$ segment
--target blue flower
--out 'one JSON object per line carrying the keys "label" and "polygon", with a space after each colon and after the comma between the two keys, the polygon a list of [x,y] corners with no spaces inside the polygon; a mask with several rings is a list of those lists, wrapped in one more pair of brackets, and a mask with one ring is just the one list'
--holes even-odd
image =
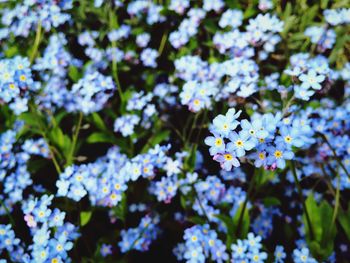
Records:
{"label": "blue flower", "polygon": [[242,241],[243,240],[237,240],[236,244],[232,244],[231,246],[232,254],[232,258],[236,260],[239,260],[245,258],[245,255],[248,249],[248,247],[247,243]]}
{"label": "blue flower", "polygon": [[278,136],[276,139],[276,143],[279,144],[284,144],[289,148],[287,149],[291,149],[291,146],[294,146],[299,148],[303,146],[304,144],[304,142],[300,136],[300,131],[297,129],[293,127],[282,126],[279,131],[280,131],[281,136]]}
{"label": "blue flower", "polygon": [[221,136],[214,134],[214,136],[209,136],[205,138],[205,144],[208,144],[206,145],[211,146],[209,149],[210,155],[215,155],[218,153],[223,153],[225,149],[225,144],[223,139]]}
{"label": "blue flower", "polygon": [[213,157],[213,159],[220,163],[221,166],[223,170],[229,171],[233,168],[231,167],[239,167],[240,165],[239,161],[236,157],[235,153],[229,153],[227,152],[223,154],[218,154]]}
{"label": "blue flower", "polygon": [[301,250],[295,249],[293,252],[293,259],[295,263],[317,263],[317,261],[313,258],[312,258],[310,254],[309,249],[304,247],[305,248],[299,249]]}
{"label": "blue flower", "polygon": [[247,238],[247,242],[249,249],[250,250],[255,249],[259,250],[262,246],[261,241],[262,240],[261,236],[256,236],[252,233],[248,233]]}
{"label": "blue flower", "polygon": [[240,116],[241,112],[241,111],[236,112],[234,108],[229,110],[225,116],[223,115],[218,115],[218,116],[214,118],[212,127],[213,131],[225,137],[228,137],[230,132],[234,130],[239,124],[239,123],[236,119]]}
{"label": "blue flower", "polygon": [[263,263],[264,263],[267,258],[267,254],[266,252],[262,252],[258,250],[260,249],[255,248],[248,254],[248,258],[252,261],[250,262]]}
{"label": "blue flower", "polygon": [[275,260],[274,262],[277,263],[284,263],[285,257],[286,259],[286,254],[284,250],[284,247],[279,245],[277,246],[276,246],[274,254]]}
{"label": "blue flower", "polygon": [[245,119],[241,121],[241,124],[242,130],[249,134],[252,138],[256,138],[256,140],[260,141],[260,142],[265,140],[269,135],[269,133],[268,131],[264,129],[262,120],[260,119],[254,119],[251,123],[247,120]]}
{"label": "blue flower", "polygon": [[302,82],[301,87],[305,89],[312,88],[316,90],[320,90],[321,88],[321,83],[325,80],[325,76],[323,75],[317,75],[316,71],[314,70],[309,70],[307,74],[301,74],[299,77],[299,78]]}
{"label": "blue flower", "polygon": [[200,246],[196,246],[191,249],[187,250],[184,255],[184,259],[185,258],[187,263],[203,263],[205,262],[205,258],[202,247]]}
{"label": "blue flower", "polygon": [[236,132],[232,132],[229,134],[229,138],[231,142],[227,144],[226,150],[229,152],[235,152],[237,157],[241,157],[245,155],[245,151],[248,151],[254,148],[256,144],[253,140],[249,138],[250,136],[249,132],[245,131],[241,131],[238,135]]}
{"label": "blue flower", "polygon": [[267,149],[268,154],[269,152],[268,160],[268,164],[274,166],[275,164],[278,168],[283,169],[285,168],[286,164],[285,160],[290,160],[294,157],[294,153],[291,151],[286,149],[284,145],[279,145],[275,147],[271,146],[270,145]]}

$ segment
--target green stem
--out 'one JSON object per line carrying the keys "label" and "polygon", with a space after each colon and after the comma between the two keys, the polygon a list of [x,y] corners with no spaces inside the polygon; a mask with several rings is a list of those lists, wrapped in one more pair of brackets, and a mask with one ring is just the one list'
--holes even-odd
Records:
{"label": "green stem", "polygon": [[310,233],[312,241],[313,239],[314,241],[314,234],[310,218],[303,196],[302,191],[297,175],[295,165],[293,159],[291,162],[291,168],[292,172],[297,188],[300,200],[302,204],[303,208],[306,218]]}
{"label": "green stem", "polygon": [[325,135],[321,133],[318,133],[318,134],[324,141],[329,147],[332,151],[335,158],[339,165],[344,171],[349,178],[350,178],[350,175],[346,168],[340,160],[340,158],[338,157],[336,152],[334,148],[333,148]]}
{"label": "green stem", "polygon": [[[113,55],[112,60],[112,74],[115,81],[117,85],[117,88],[120,99],[123,104],[124,102],[124,97],[121,86],[118,75],[118,67],[117,62],[115,57]],[[116,42],[114,41],[112,41],[112,47],[115,48],[116,46]]]}
{"label": "green stem", "polygon": [[295,98],[294,94],[288,101],[286,104],[286,105],[283,110],[283,116],[287,115],[289,109]]}
{"label": "green stem", "polygon": [[76,148],[76,146],[78,138],[82,123],[83,115],[83,114],[81,111],[79,114],[78,122],[75,128],[72,140],[72,143],[69,154],[67,158],[66,166],[72,165],[73,161]]}
{"label": "green stem", "polygon": [[335,199],[335,203],[332,219],[332,224],[334,227],[335,223],[337,216],[339,208],[340,202],[340,177],[338,172],[337,174],[337,186]]}
{"label": "green stem", "polygon": [[158,56],[160,57],[164,49],[167,39],[167,32],[164,32],[163,36],[162,37],[158,51]]}
{"label": "green stem", "polygon": [[40,20],[39,20],[37,25],[36,34],[34,42],[32,51],[30,57],[30,64],[32,64],[33,63],[37,53],[40,43],[41,37],[42,25]]}
{"label": "green stem", "polygon": [[194,119],[190,130],[187,137],[185,143],[185,145],[186,147],[189,142],[191,138],[192,134],[197,122],[198,118],[200,114],[200,112],[198,112],[197,114],[196,112]]}
{"label": "green stem", "polygon": [[47,138],[46,133],[45,127],[43,127],[41,126],[41,122],[38,118],[37,111],[36,107],[34,105],[30,104],[29,106],[32,112],[33,112],[39,126],[41,135],[44,139],[49,149],[51,160],[52,158],[53,163],[58,174],[61,174],[62,172],[62,171],[58,162],[55,155],[54,151],[52,150],[53,146],[50,145],[50,140]]}
{"label": "green stem", "polygon": [[1,206],[3,206],[3,208],[4,208],[7,215],[10,221],[12,226],[14,227],[15,226],[15,222],[9,210],[6,206],[2,200],[1,198],[0,201]]}
{"label": "green stem", "polygon": [[256,174],[258,173],[254,172],[250,182],[246,196],[242,207],[241,213],[240,213],[238,222],[236,230],[235,235],[237,238],[240,234],[240,230],[243,219],[244,214],[249,200],[249,196],[251,195],[253,189],[254,189]]}
{"label": "green stem", "polygon": [[192,187],[195,194],[195,196],[197,200],[197,202],[198,202],[203,214],[204,214],[204,215],[206,219],[208,224],[210,224],[210,220],[202,204],[198,194],[194,186]]}
{"label": "green stem", "polygon": [[[118,72],[118,67],[116,59],[114,55],[112,57],[112,75],[117,85],[117,88],[118,92],[121,102],[121,108],[123,107],[124,101],[125,101],[124,96],[119,79]],[[112,21],[113,19],[113,14],[114,10],[113,10],[112,6],[110,6],[109,15],[109,26],[110,30],[114,30]],[[116,41],[111,41],[112,46],[113,50],[117,47],[117,45]]]}

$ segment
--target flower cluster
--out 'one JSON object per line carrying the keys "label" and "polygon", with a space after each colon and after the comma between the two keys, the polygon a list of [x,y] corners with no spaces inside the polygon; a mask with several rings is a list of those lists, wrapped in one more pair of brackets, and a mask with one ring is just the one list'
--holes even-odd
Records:
{"label": "flower cluster", "polygon": [[213,230],[210,229],[209,225],[196,225],[190,228],[186,229],[184,233],[185,244],[179,244],[177,248],[173,251],[176,255],[178,260],[186,260],[186,262],[205,262],[206,257],[216,262],[225,262],[229,258],[228,254],[226,250],[226,245],[218,238],[218,234]]}
{"label": "flower cluster", "polygon": [[284,119],[281,113],[275,115],[269,114],[259,115],[257,114],[252,116],[252,120],[242,119],[240,122],[236,119],[240,116],[241,111],[236,112],[235,109],[230,109],[226,115],[220,115],[214,118],[210,131],[213,135],[206,138],[205,143],[210,146],[209,152],[217,162],[219,162],[222,168],[229,171],[234,167],[240,166],[239,158],[245,157],[252,161],[257,168],[262,166],[266,169],[285,168],[287,160],[293,159],[294,155],[291,147],[303,147],[311,143],[308,138],[313,132],[310,126],[302,120],[296,118],[292,121],[290,117]]}
{"label": "flower cluster", "polygon": [[140,251],[147,251],[150,245],[154,239],[156,239],[160,231],[159,227],[157,225],[159,222],[159,216],[152,217],[147,215],[142,218],[140,224],[135,228],[130,228],[126,230],[122,230],[121,233],[122,240],[118,244],[122,253],[124,253],[134,249]]}
{"label": "flower cluster", "polygon": [[33,240],[33,245],[29,247],[30,253],[30,262],[70,262],[67,252],[72,249],[73,245],[72,241],[79,237],[76,227],[72,224],[64,221],[65,217],[65,213],[56,208],[52,210],[49,207],[52,203],[53,196],[43,195],[40,199],[34,198],[30,198],[27,202],[23,203],[22,208],[24,214],[24,218],[30,230]]}
{"label": "flower cluster", "polygon": [[35,82],[32,77],[32,73],[30,68],[30,64],[28,59],[17,56],[11,59],[4,59],[0,60],[0,69],[1,73],[0,80],[0,104],[8,104],[15,114],[19,115],[19,114],[28,110],[29,97],[30,93],[37,91],[40,87],[39,83]]}
{"label": "flower cluster", "polygon": [[71,20],[71,16],[63,11],[68,10],[72,8],[73,1],[69,0],[61,1],[57,1],[44,0],[40,1],[23,1],[23,3],[17,5],[12,9],[5,8],[1,10],[2,16],[1,23],[8,27],[6,31],[7,35],[11,32],[17,36],[21,36],[26,37],[30,34],[31,30],[39,26],[44,28],[46,32],[49,31],[53,28],[55,28],[66,22]]}
{"label": "flower cluster", "polygon": [[275,1],[175,0],[161,1],[139,0],[50,0],[0,1],[0,263],[124,262],[172,261],[195,262],[348,262],[350,249],[350,209],[346,199],[350,188],[350,66],[349,57],[350,9],[347,1]]}
{"label": "flower cluster", "polygon": [[231,246],[232,252],[232,258],[234,261],[241,262],[257,262],[262,263],[263,261],[264,263],[267,258],[267,253],[262,251],[261,252],[262,246],[261,242],[262,240],[261,236],[256,236],[252,233],[248,233],[247,238],[248,239],[241,240],[237,240],[237,242]]}
{"label": "flower cluster", "polygon": [[87,74],[75,84],[72,86],[72,90],[70,91],[68,100],[65,106],[68,112],[80,111],[86,114],[98,111],[102,109],[104,105],[113,94],[115,90],[115,86],[113,82],[111,77],[107,77],[97,72],[91,74]]}

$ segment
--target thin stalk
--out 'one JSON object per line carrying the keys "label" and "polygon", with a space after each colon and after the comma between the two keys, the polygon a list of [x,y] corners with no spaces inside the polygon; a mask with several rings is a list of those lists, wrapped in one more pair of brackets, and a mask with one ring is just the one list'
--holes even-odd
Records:
{"label": "thin stalk", "polygon": [[[120,99],[123,104],[124,101],[124,97],[121,86],[118,75],[118,67],[117,62],[115,57],[113,55],[112,60],[112,74],[115,81],[117,85],[117,88]],[[115,48],[116,46],[116,42],[114,41],[112,41],[112,47]]]}
{"label": "thin stalk", "polygon": [[15,226],[15,222],[9,210],[6,206],[2,200],[1,198],[0,201],[1,207],[2,205],[5,210],[6,214],[8,217],[10,221],[12,226]]}
{"label": "thin stalk", "polygon": [[321,133],[318,133],[318,134],[324,141],[329,147],[332,151],[335,158],[339,165],[344,171],[349,178],[350,178],[350,175],[346,168],[340,160],[340,159],[337,154],[335,150],[330,143],[325,135]]}
{"label": "thin stalk", "polygon": [[67,158],[66,166],[68,166],[72,164],[76,148],[76,146],[78,138],[82,123],[83,115],[83,113],[81,112],[79,113],[78,122],[75,128],[72,140],[72,143],[69,154]]}
{"label": "thin stalk", "polygon": [[34,42],[32,51],[30,57],[30,64],[32,64],[33,63],[37,53],[40,43],[41,38],[42,26],[41,21],[39,20],[36,31],[36,34]]}
{"label": "thin stalk", "polygon": [[339,208],[340,202],[340,177],[338,172],[337,174],[337,186],[335,198],[335,203],[332,219],[332,224],[334,227],[335,223],[337,216]]}
{"label": "thin stalk", "polygon": [[204,215],[206,219],[208,224],[210,224],[210,220],[202,204],[198,194],[194,186],[192,187],[195,194],[195,196],[197,200],[197,202],[198,202],[203,214],[204,214]]}
{"label": "thin stalk", "polygon": [[207,109],[205,109],[200,125],[199,130],[197,134],[195,142],[196,142],[197,145],[199,140],[199,139],[203,126],[207,116]]}
{"label": "thin stalk", "polygon": [[30,105],[30,109],[35,113],[34,115],[37,120],[37,122],[39,125],[41,135],[44,139],[44,140],[48,146],[50,154],[51,160],[52,158],[53,163],[58,174],[61,174],[62,172],[62,171],[58,162],[55,155],[54,151],[52,150],[54,147],[50,145],[50,142],[46,135],[46,131],[44,126],[43,128],[40,124],[41,124],[40,120],[38,120],[37,115],[37,110],[34,105]]}
{"label": "thin stalk", "polygon": [[158,56],[160,57],[164,49],[167,39],[167,32],[164,32],[163,36],[162,37],[158,51]]}
{"label": "thin stalk", "polygon": [[198,112],[197,114],[196,112],[194,119],[190,130],[188,135],[187,136],[185,143],[186,146],[189,142],[193,132],[194,128],[196,125],[198,118],[200,114],[200,112]]}
{"label": "thin stalk", "polygon": [[295,98],[294,94],[288,101],[286,104],[286,105],[283,110],[283,114],[281,115],[285,116],[287,113],[289,109]]}
{"label": "thin stalk", "polygon": [[[121,101],[121,105],[123,105],[124,101],[124,96],[119,79],[118,72],[118,67],[116,59],[114,55],[112,55],[112,75],[117,85],[117,88],[119,96]],[[109,13],[109,24],[110,30],[112,30],[114,29],[112,23],[113,9],[111,5]],[[112,46],[113,50],[117,47],[117,45],[116,41],[111,41]]]}
{"label": "thin stalk", "polygon": [[310,231],[311,238],[313,241],[314,237],[314,234],[310,218],[307,208],[305,204],[303,196],[302,191],[297,175],[295,165],[293,159],[291,162],[291,168],[292,172],[297,188],[300,200],[302,203],[303,208],[306,218],[308,226]]}
{"label": "thin stalk", "polygon": [[254,172],[251,181],[249,185],[245,200],[244,201],[241,212],[239,216],[239,218],[235,234],[236,237],[238,237],[240,233],[240,230],[243,219],[244,214],[249,200],[249,196],[251,195],[253,189],[254,189],[256,174],[258,173]]}

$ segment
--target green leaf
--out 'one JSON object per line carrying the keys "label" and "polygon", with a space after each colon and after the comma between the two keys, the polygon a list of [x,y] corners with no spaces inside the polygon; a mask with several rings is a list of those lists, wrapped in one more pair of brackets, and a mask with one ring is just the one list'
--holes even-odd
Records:
{"label": "green leaf", "polygon": [[263,202],[265,206],[280,206],[281,204],[280,200],[275,197],[267,197],[263,199]]}
{"label": "green leaf", "polygon": [[73,82],[77,82],[81,77],[81,75],[77,67],[70,65],[68,71],[68,75],[71,79]]}
{"label": "green leaf", "polygon": [[102,132],[94,132],[96,133],[92,133],[87,139],[87,142],[92,144],[93,143],[112,143],[112,144],[116,143],[116,139],[113,135]]}
{"label": "green leaf", "polygon": [[35,113],[29,112],[25,112],[27,113],[22,113],[18,118],[20,119],[18,120],[23,120],[25,123],[27,125],[34,128],[45,127],[45,122],[43,118],[39,115]]}
{"label": "green leaf", "polygon": [[158,144],[159,144],[167,139],[168,139],[169,135],[170,135],[170,131],[168,130],[164,130],[156,133],[156,132],[151,136],[147,142],[147,143],[142,149],[141,153],[145,153],[146,152],[153,147]]}
{"label": "green leaf", "polygon": [[[314,238],[316,241],[320,242],[322,237],[322,229],[321,224],[322,226],[320,214],[317,203],[312,194],[310,194],[306,200],[305,202],[306,208],[308,212],[310,218],[311,224],[313,228]],[[303,216],[303,220],[305,228],[307,238],[311,241],[311,236],[309,226],[307,222],[306,216],[304,212]]]}
{"label": "green leaf", "polygon": [[312,228],[313,229],[314,237],[312,238],[307,220],[305,213],[303,213],[303,222],[305,227],[306,233],[306,239],[311,251],[312,255],[318,260],[323,261],[327,259],[331,254],[334,248],[334,241],[336,234],[337,229],[335,224],[332,224],[332,220],[333,210],[331,206],[326,200],[322,201],[319,206],[311,193],[308,197],[305,203],[310,219]]}
{"label": "green leaf", "polygon": [[4,51],[5,56],[9,58],[15,56],[15,55],[20,53],[17,46],[11,46],[11,47]]}
{"label": "green leaf", "polygon": [[82,211],[80,214],[80,224],[81,226],[85,226],[90,220],[92,215],[92,212],[90,211]]}
{"label": "green leaf", "polygon": [[214,216],[219,219],[219,220],[223,222],[226,227],[227,231],[226,240],[226,245],[228,249],[230,248],[233,242],[233,240],[235,233],[235,227],[234,222],[232,218],[226,215],[218,214]]}
{"label": "green leaf", "polygon": [[195,224],[202,225],[203,225],[207,222],[206,221],[204,218],[197,216],[192,216],[188,218],[189,221]]}
{"label": "green leaf", "polygon": [[194,143],[190,150],[190,152],[187,158],[186,157],[185,166],[186,170],[193,172],[195,168],[196,158],[196,154],[198,145]]}
{"label": "green leaf", "polygon": [[239,235],[235,238],[245,238],[247,235],[249,231],[250,221],[249,211],[248,207],[245,207],[244,213],[240,224],[242,224],[239,227],[238,223],[239,225],[239,219],[240,219],[244,204],[242,203],[238,209],[233,219],[235,231],[236,232],[238,227],[240,228],[239,231]]}
{"label": "green leaf", "polygon": [[57,126],[56,125],[49,133],[49,135],[50,141],[61,149],[65,148],[64,147],[65,142],[64,135],[61,129]]}
{"label": "green leaf", "polygon": [[114,210],[114,213],[116,217],[124,222],[126,218],[127,212],[127,198],[125,193],[123,193],[122,196],[122,198],[120,202]]}
{"label": "green leaf", "polygon": [[91,114],[91,118],[90,118],[93,123],[98,129],[106,131],[107,129],[108,131],[108,129],[104,122],[98,113],[95,112]]}

